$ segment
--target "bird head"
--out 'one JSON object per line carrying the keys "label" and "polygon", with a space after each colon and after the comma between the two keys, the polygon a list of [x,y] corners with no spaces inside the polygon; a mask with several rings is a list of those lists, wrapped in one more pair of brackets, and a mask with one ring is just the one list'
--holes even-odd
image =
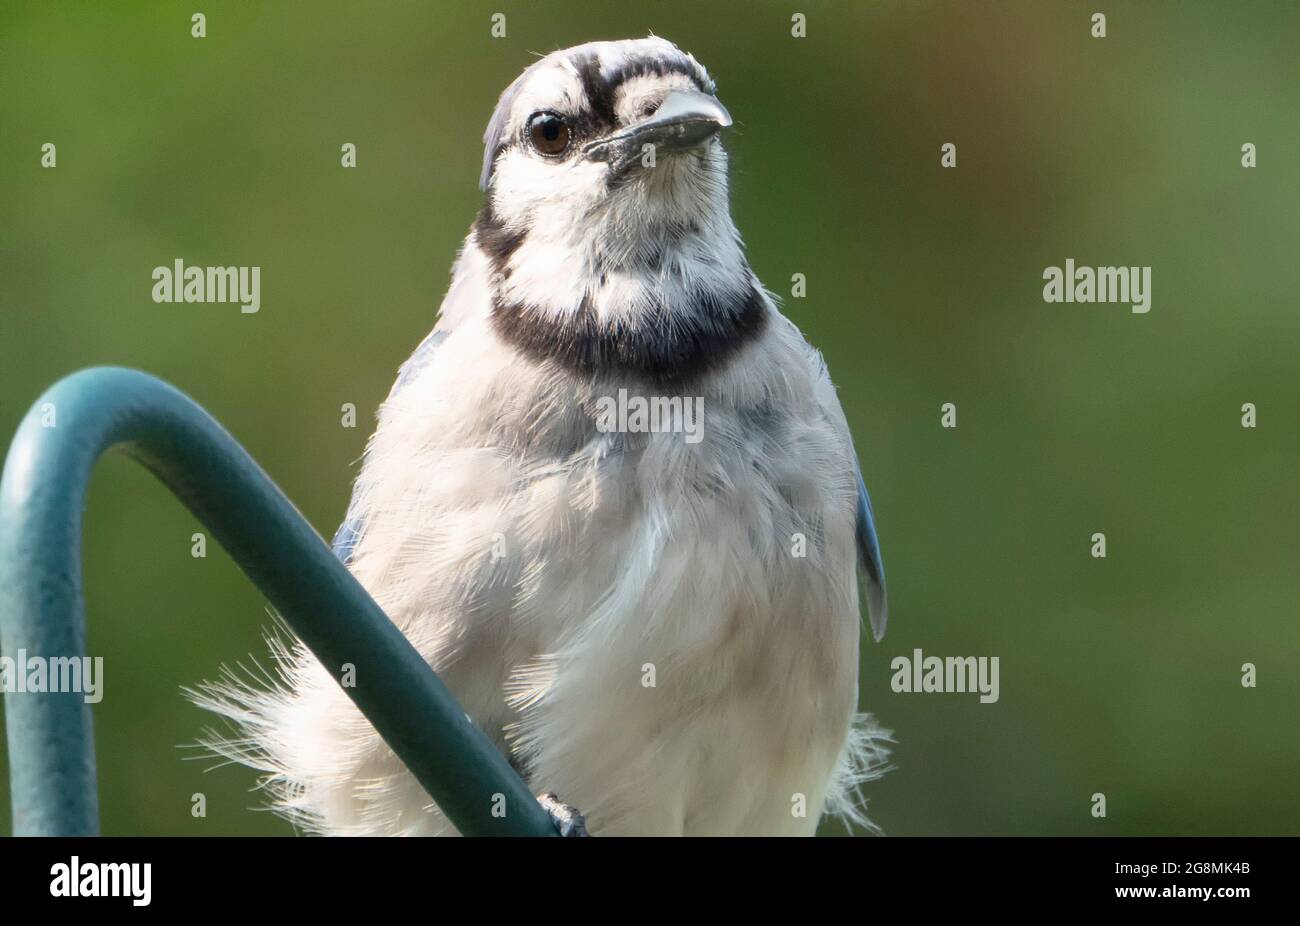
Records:
{"label": "bird head", "polygon": [[670,42],[654,37],[640,40],[590,43],[549,54],[525,70],[503,93],[484,137],[485,151],[481,187],[492,192],[498,208],[506,219],[554,208],[568,213],[643,208],[662,215],[710,200],[720,184],[724,208],[726,158],[716,134],[731,123],[731,117],[716,97],[713,81],[701,65]]}
{"label": "bird head", "polygon": [[477,243],[491,261],[496,323],[511,339],[552,357],[562,347],[571,365],[585,369],[611,365],[660,377],[685,372],[686,360],[697,367],[742,323],[752,329],[761,319],[755,285],[729,211],[726,155],[718,135],[732,121],[704,67],[669,41],[654,38],[590,43],[552,53],[530,65],[503,93],[487,128],[481,184],[488,198],[475,226]]}

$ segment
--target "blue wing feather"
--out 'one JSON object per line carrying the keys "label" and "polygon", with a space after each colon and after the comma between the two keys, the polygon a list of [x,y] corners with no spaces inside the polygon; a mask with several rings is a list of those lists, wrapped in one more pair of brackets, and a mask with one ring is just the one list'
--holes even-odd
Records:
{"label": "blue wing feather", "polygon": [[[435,329],[420,344],[413,353],[400,367],[397,378],[389,394],[390,399],[427,367],[432,360],[437,348],[447,337],[449,331]],[[357,494],[354,492],[344,519],[330,544],[335,556],[346,565],[350,563],[352,555],[364,524]]]}
{"label": "blue wing feather", "polygon": [[857,486],[857,504],[856,537],[858,562],[865,579],[870,623],[873,638],[878,642],[884,637],[887,621],[887,597],[885,575],[878,537],[876,531],[872,507],[859,464],[854,463]]}

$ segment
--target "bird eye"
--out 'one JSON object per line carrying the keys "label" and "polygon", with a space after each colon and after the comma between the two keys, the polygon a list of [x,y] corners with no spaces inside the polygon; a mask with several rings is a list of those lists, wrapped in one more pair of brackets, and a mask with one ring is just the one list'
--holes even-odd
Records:
{"label": "bird eye", "polygon": [[563,119],[555,114],[542,112],[532,116],[528,125],[528,132],[531,143],[538,152],[546,156],[553,157],[563,154],[569,145],[571,134],[570,129]]}

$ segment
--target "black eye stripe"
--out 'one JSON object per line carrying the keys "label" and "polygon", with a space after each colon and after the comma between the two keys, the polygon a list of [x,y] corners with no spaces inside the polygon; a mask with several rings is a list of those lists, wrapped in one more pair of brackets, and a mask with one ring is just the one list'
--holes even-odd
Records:
{"label": "black eye stripe", "polygon": [[593,53],[575,57],[572,61],[582,86],[585,99],[596,122],[604,127],[614,127],[617,123],[614,102],[616,91],[626,81],[633,78],[651,75],[662,77],[672,74],[678,74],[689,78],[698,91],[712,93],[716,90],[713,85],[706,86],[697,70],[685,59],[642,58],[625,63],[607,77],[603,77],[599,60]]}
{"label": "black eye stripe", "polygon": [[702,92],[713,93],[715,88],[705,86],[696,70],[684,60],[638,59],[624,65],[610,75],[606,82],[611,94],[629,79],[652,75],[661,78],[673,74],[687,77],[696,89]]}
{"label": "black eye stripe", "polygon": [[596,120],[611,127],[615,121],[613,105],[613,88],[602,78],[599,59],[593,54],[585,54],[574,59],[573,63],[582,84],[584,97]]}

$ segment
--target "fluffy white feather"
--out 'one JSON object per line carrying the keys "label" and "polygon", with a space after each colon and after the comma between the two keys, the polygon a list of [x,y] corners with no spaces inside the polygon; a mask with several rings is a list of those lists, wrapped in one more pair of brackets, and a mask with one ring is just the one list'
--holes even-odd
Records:
{"label": "fluffy white feather", "polygon": [[[856,712],[860,623],[855,567],[856,466],[848,428],[824,365],[749,272],[727,205],[725,155],[716,140],[611,187],[598,162],[548,163],[519,143],[489,156],[490,202],[498,231],[521,237],[507,253],[471,234],[458,261],[437,329],[446,333],[435,358],[405,379],[384,404],[357,483],[352,509],[360,518],[350,569],[538,792],[550,791],[585,814],[593,834],[808,834],[827,809],[867,827],[858,786],[881,772],[888,737]],[[298,643],[272,643],[273,672],[250,678],[234,672],[194,693],[200,703],[235,723],[237,735],[206,739],[214,752],[262,771],[277,808],[305,829],[332,834],[433,834],[451,832],[449,824],[336,683]],[[688,444],[680,433],[604,433],[593,426],[598,400],[630,382],[616,370],[584,375],[514,349],[493,324],[494,301],[522,301],[538,310],[539,323],[564,324],[588,304],[599,320],[672,331],[689,322],[700,292],[725,294],[758,291],[767,325],[727,361],[689,380],[690,395],[703,396],[705,440]],[[632,121],[661,95],[708,78],[701,67],[660,39],[568,49],[537,63],[504,95],[497,138],[517,139],[533,110],[581,111],[587,92],[577,66],[593,54],[603,80],[645,56],[671,56],[672,68],[630,76],[613,94],[618,120]]]}

